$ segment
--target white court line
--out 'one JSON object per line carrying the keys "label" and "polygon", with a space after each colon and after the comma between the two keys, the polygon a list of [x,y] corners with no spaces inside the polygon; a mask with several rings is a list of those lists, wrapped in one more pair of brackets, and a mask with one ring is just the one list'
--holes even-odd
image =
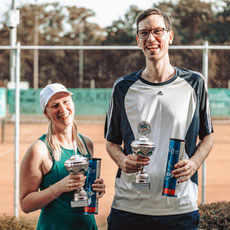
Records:
{"label": "white court line", "polygon": [[13,149],[11,149],[5,152],[0,154],[0,158],[9,153],[13,152]]}

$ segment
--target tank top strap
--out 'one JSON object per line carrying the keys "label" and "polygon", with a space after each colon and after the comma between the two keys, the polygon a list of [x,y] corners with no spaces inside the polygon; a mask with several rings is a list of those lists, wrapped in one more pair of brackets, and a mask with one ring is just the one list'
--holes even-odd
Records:
{"label": "tank top strap", "polygon": [[42,141],[46,144],[46,145],[52,158],[53,162],[55,162],[55,160],[52,152],[51,149],[46,140],[46,136],[48,135],[44,134],[39,138],[38,139]]}
{"label": "tank top strap", "polygon": [[84,135],[82,135],[78,133],[78,134],[82,140],[87,151],[88,157],[90,157],[90,153],[88,149],[87,145],[83,136]]}

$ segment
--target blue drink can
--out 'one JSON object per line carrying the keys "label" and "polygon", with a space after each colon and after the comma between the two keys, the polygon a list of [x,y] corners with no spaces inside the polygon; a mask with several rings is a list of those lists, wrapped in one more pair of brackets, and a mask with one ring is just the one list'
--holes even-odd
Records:
{"label": "blue drink can", "polygon": [[166,167],[166,171],[164,179],[164,183],[163,188],[162,195],[167,196],[173,197],[177,197],[177,189],[178,185],[177,180],[172,173],[173,170],[175,169],[174,166],[177,163],[181,160],[183,159],[183,155],[185,147],[185,141],[183,140],[175,139],[171,138],[170,141],[169,146],[168,157]]}
{"label": "blue drink can", "polygon": [[87,193],[91,200],[90,206],[84,207],[84,214],[98,214],[98,199],[96,198],[97,194],[97,193],[93,191],[92,186],[92,185],[96,179],[100,178],[101,160],[100,158],[90,158],[89,163],[89,165],[87,173],[87,177],[85,185]]}

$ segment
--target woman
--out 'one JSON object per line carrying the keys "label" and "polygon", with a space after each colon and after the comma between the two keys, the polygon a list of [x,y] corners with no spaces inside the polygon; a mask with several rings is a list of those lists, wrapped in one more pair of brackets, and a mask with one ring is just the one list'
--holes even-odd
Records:
{"label": "woman", "polygon": [[[40,93],[40,102],[42,110],[49,121],[48,132],[38,139],[30,146],[21,163],[20,176],[20,201],[21,209],[26,213],[41,209],[41,213],[39,219],[37,227],[38,230],[65,229],[79,229],[89,230],[97,229],[95,221],[94,215],[83,215],[83,208],[71,208],[70,203],[73,197],[74,190],[80,188],[84,185],[86,177],[82,174],[69,174],[63,163],[73,155],[78,154],[88,158],[93,156],[93,144],[90,138],[78,133],[76,123],[74,119],[74,103],[71,96],[73,94],[67,90],[62,84],[54,83],[46,86]],[[105,192],[105,186],[102,178],[95,180],[93,187],[94,191],[98,193],[98,198],[102,197]]]}

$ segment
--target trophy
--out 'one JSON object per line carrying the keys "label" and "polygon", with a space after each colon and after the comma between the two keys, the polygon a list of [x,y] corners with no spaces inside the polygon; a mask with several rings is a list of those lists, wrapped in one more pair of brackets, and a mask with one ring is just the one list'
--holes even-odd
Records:
{"label": "trophy", "polygon": [[[89,163],[88,159],[80,155],[73,155],[72,157],[65,161],[64,165],[68,172],[70,173],[74,173],[76,174],[82,172],[83,174],[86,173],[89,165]],[[72,201],[71,202],[71,207],[81,207],[88,206],[91,202],[86,192],[83,187],[79,188],[74,191],[74,196]]]}
{"label": "trophy", "polygon": [[[143,121],[139,123],[137,127],[139,135],[140,134],[141,135],[139,139],[135,140],[131,143],[131,147],[134,154],[140,157],[150,157],[155,149],[155,144],[149,140],[146,136],[147,134],[151,133],[151,127],[149,123],[145,121]],[[150,183],[148,175],[145,169],[144,170],[144,166],[140,166],[139,170],[136,175],[135,180],[132,184],[135,189],[142,189],[147,190],[145,189],[150,189]]]}

